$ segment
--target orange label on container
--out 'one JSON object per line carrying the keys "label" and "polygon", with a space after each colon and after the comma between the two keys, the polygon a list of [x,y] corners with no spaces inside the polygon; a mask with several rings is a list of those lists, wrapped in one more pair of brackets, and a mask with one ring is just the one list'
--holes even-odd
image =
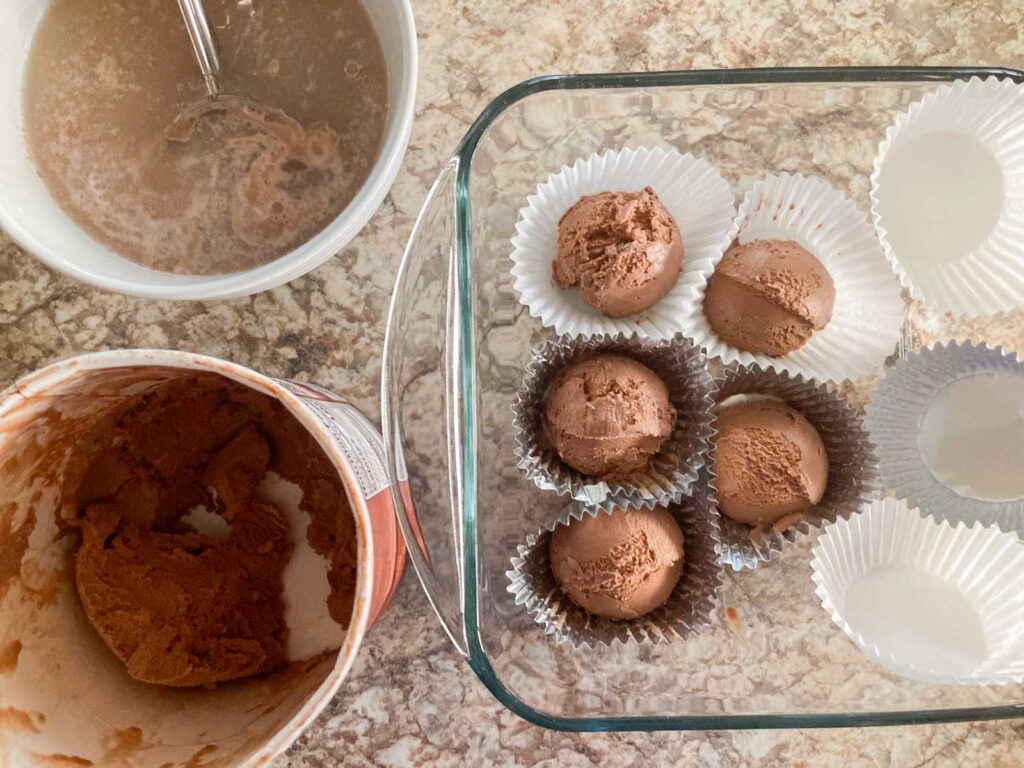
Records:
{"label": "orange label on container", "polygon": [[[386,466],[386,457],[382,436],[374,425],[344,398],[315,385],[281,380],[281,384],[304,401],[305,405],[317,416],[346,460],[369,513],[369,535],[374,555],[374,568],[369,623],[373,624],[393,596],[404,568],[406,551],[397,522]],[[403,498],[409,498],[408,483],[402,476]]]}

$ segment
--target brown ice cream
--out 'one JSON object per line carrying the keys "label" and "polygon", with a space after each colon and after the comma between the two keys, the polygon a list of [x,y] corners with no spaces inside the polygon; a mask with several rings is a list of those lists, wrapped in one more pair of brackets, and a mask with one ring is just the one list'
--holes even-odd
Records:
{"label": "brown ice cream", "polygon": [[356,544],[354,521],[336,470],[312,437],[275,399],[212,375],[170,381],[132,400],[100,422],[71,456],[63,494],[83,538],[75,556],[76,585],[88,619],[135,680],[172,686],[207,685],[274,670],[287,662],[282,575],[293,546],[288,521],[276,506],[260,501],[257,486],[270,469],[302,488],[300,508],[310,514],[309,544],[331,560],[329,612],[341,625],[348,625],[355,588]]}
{"label": "brown ice cream", "polygon": [[726,343],[745,351],[773,356],[783,356],[803,346],[816,330],[822,330],[831,319],[835,295],[834,283],[828,272],[816,257],[794,241],[772,240],[756,240],[743,245],[735,243],[721,259],[707,285],[704,303],[704,312],[713,331]]}
{"label": "brown ice cream", "polygon": [[619,475],[642,469],[658,451],[671,434],[676,421],[676,412],[670,401],[666,385],[654,372],[639,362],[625,355],[602,353],[572,364],[560,372],[549,389],[543,420],[546,433],[562,461],[588,476]]}
{"label": "brown ice cream", "polygon": [[582,299],[608,317],[619,318],[639,313],[660,301],[676,283],[683,261],[683,245],[678,226],[652,189],[648,187],[639,193],[605,192],[582,198],[565,213],[559,223],[557,255],[553,263],[554,280],[559,287],[566,289],[578,286]]}
{"label": "brown ice cream", "polygon": [[615,620],[626,620],[640,617],[660,606],[667,600],[681,577],[684,565],[683,534],[671,513],[662,507],[651,510],[615,510],[610,514],[601,512],[556,528],[550,541],[550,559],[553,575],[563,591],[576,605],[593,614]]}
{"label": "brown ice cream", "polygon": [[818,432],[799,412],[780,401],[766,399],[740,403],[722,408],[713,425],[717,432],[712,453],[713,468],[720,511],[740,523],[761,527],[773,526],[787,519],[796,520],[820,502],[825,492],[828,478],[828,456]]}

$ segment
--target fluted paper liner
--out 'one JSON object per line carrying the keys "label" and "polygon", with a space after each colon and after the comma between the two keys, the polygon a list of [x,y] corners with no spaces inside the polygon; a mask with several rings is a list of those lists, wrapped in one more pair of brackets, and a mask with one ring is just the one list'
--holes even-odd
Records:
{"label": "fluted paper liner", "polygon": [[[929,683],[992,685],[1024,682],[1024,549],[1014,536],[977,523],[969,528],[962,523],[955,526],[924,516],[901,500],[889,498],[869,503],[861,514],[827,526],[813,550],[811,565],[817,595],[834,622],[868,658],[905,677]],[[867,574],[876,579],[906,579],[907,573],[919,573],[956,591],[979,619],[985,657],[967,661],[960,670],[924,661],[929,653],[938,658],[949,650],[933,651],[917,640],[912,653],[897,649],[880,637],[866,637],[847,621],[847,598],[851,586]],[[906,617],[880,603],[877,621],[898,625]],[[919,603],[924,613],[942,607],[932,604],[926,592]],[[923,643],[944,641],[939,635],[926,637]]]}
{"label": "fluted paper liner", "polygon": [[[702,159],[670,149],[641,147],[606,151],[583,158],[553,174],[527,200],[527,205],[521,210],[512,243],[513,288],[532,315],[561,335],[639,334],[656,339],[670,339],[681,327],[683,314],[701,274],[695,267],[720,252],[735,212],[734,197],[729,185],[714,167]],[[648,186],[653,189],[672,216],[680,230],[684,250],[683,267],[675,286],[661,301],[646,310],[625,318],[608,318],[582,300],[577,289],[562,289],[554,282],[551,265],[557,253],[557,231],[559,219],[583,196],[605,192],[638,192]]]}
{"label": "fluted paper liner", "polygon": [[892,489],[897,497],[906,499],[909,505],[937,518],[951,522],[994,524],[1003,530],[1024,536],[1024,500],[990,501],[963,496],[938,480],[923,460],[917,440],[922,419],[933,399],[943,388],[956,381],[976,374],[1009,373],[1024,376],[1024,366],[1015,353],[1009,354],[984,344],[974,345],[968,342],[952,342],[922,349],[887,370],[867,405],[865,422],[878,453],[881,473],[885,487]]}
{"label": "fluted paper liner", "polygon": [[[1019,129],[1024,122],[1024,87],[1007,79],[974,77],[937,88],[915,103],[890,126],[878,148],[871,177],[871,208],[873,221],[884,251],[900,280],[913,296],[932,309],[963,315],[984,315],[1009,310],[1024,304],[1024,270],[1021,263],[1020,233],[1024,230],[1024,187],[1020,183],[1024,170],[1024,133]],[[1002,177],[1002,205],[993,213],[994,225],[986,238],[959,258],[939,263],[914,264],[913,260],[903,259],[890,242],[888,229],[892,226],[883,213],[880,198],[883,168],[894,152],[923,137],[952,134],[975,140],[990,154]],[[936,145],[932,151],[941,152],[950,150]],[[927,166],[927,160],[922,159],[920,165]],[[965,207],[964,217],[971,216]]]}
{"label": "fluted paper liner", "polygon": [[898,284],[865,213],[847,198],[822,180],[784,173],[768,177],[755,185],[745,197],[725,244],[737,240],[741,245],[757,239],[795,240],[819,259],[833,279],[836,293],[832,318],[823,330],[815,331],[806,344],[785,356],[775,357],[743,351],[722,341],[711,328],[704,313],[703,303],[707,284],[726,249],[699,265],[700,282],[691,304],[683,308],[685,323],[682,333],[691,338],[712,357],[726,364],[735,363],[839,382],[877,370],[893,352],[900,336],[905,311]]}
{"label": "fluted paper liner", "polygon": [[[551,524],[529,535],[511,560],[508,590],[515,595],[515,604],[524,606],[535,621],[558,642],[568,642],[577,648],[592,648],[632,643],[653,645],[685,639],[700,633],[712,621],[717,604],[722,571],[717,558],[718,534],[718,513],[703,495],[698,493],[666,506],[679,523],[684,537],[684,570],[679,582],[665,604],[644,616],[629,621],[613,621],[590,614],[575,604],[561,591],[552,573],[549,554],[549,544],[552,533],[558,526],[571,524],[585,515],[618,514],[620,509],[601,509],[574,502]],[[650,509],[652,503],[638,505]]]}
{"label": "fluted paper liner", "polygon": [[[706,368],[706,357],[685,338],[659,342],[619,336],[600,336],[589,338],[560,338],[546,342],[534,351],[527,366],[517,399],[512,408],[518,465],[538,487],[593,505],[630,504],[649,500],[663,504],[674,500],[693,486],[705,461],[710,433],[712,379]],[[572,363],[603,352],[625,354],[646,365],[665,382],[671,401],[677,412],[677,419],[673,432],[645,468],[623,477],[602,478],[585,475],[564,463],[546,438],[542,420],[548,387],[558,373]]]}
{"label": "fluted paper liner", "polygon": [[[860,510],[863,503],[880,496],[880,480],[876,454],[865,425],[844,399],[825,385],[802,377],[749,366],[728,370],[718,379],[714,397],[717,404],[737,395],[761,395],[781,400],[801,413],[819,434],[828,454],[829,475],[824,497],[799,522],[780,532],[772,530],[759,531],[721,514],[722,562],[737,570],[753,568],[774,558],[787,543],[825,523],[848,517]],[[714,462],[709,456],[707,480],[712,496],[716,497]]]}

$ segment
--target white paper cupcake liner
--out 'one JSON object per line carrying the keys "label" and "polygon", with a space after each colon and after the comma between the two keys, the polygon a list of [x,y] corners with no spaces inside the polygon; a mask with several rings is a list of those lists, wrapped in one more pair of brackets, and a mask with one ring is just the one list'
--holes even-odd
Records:
{"label": "white paper cupcake liner", "polygon": [[811,564],[816,592],[833,621],[867,657],[901,676],[928,683],[991,685],[1024,682],[1024,549],[1014,536],[977,524],[952,526],[921,515],[902,501],[889,498],[866,505],[863,513],[827,526],[814,549]]}
{"label": "white paper cupcake liner", "polygon": [[[513,408],[513,417],[518,465],[537,486],[604,509],[647,501],[665,504],[676,500],[693,486],[704,463],[709,445],[712,378],[706,369],[706,357],[689,340],[679,337],[674,340],[658,342],[623,336],[599,336],[590,338],[576,337],[551,340],[534,350]],[[666,383],[671,401],[677,412],[676,424],[672,433],[646,468],[622,478],[597,478],[585,475],[563,463],[544,433],[543,419],[547,390],[554,376],[571,363],[600,352],[624,353],[647,366]]]}
{"label": "white paper cupcake liner", "polygon": [[[824,497],[800,522],[781,531],[759,531],[721,514],[722,562],[735,570],[751,569],[771,560],[790,542],[825,523],[849,517],[859,511],[864,503],[879,497],[881,488],[877,458],[865,425],[843,398],[823,384],[784,372],[780,373],[751,366],[727,370],[716,382],[715,402],[719,403],[739,395],[771,397],[782,401],[799,411],[816,429],[828,453],[829,475]],[[714,463],[709,457],[707,480],[712,498],[716,499]]]}
{"label": "white paper cupcake liner", "polygon": [[743,351],[720,340],[707,321],[703,308],[706,286],[726,248],[695,268],[701,275],[692,302],[681,310],[685,323],[683,334],[693,339],[712,358],[719,358],[724,364],[758,365],[762,368],[836,382],[853,379],[881,367],[894,350],[899,339],[905,310],[898,282],[884,256],[867,216],[850,200],[821,180],[786,173],[767,177],[747,193],[726,242],[744,244],[759,239],[795,240],[819,259],[834,280],[836,294],[832,318],[823,330],[815,331],[805,345],[787,355],[776,357]]}
{"label": "white paper cupcake liner", "polygon": [[[681,328],[683,315],[700,280],[699,263],[719,256],[735,212],[734,196],[729,186],[716,169],[704,160],[670,149],[641,147],[636,149],[607,150],[580,160],[550,176],[529,199],[521,211],[512,242],[514,289],[529,312],[560,335],[638,334],[657,339],[669,339]],[[683,269],[675,286],[657,305],[627,318],[608,318],[582,300],[577,289],[562,289],[553,281],[552,264],[557,252],[558,221],[581,197],[607,191],[638,192],[649,185],[671,214],[680,231],[684,250]]]}
{"label": "white paper cupcake liner", "polygon": [[[667,506],[679,524],[684,536],[684,572],[674,591],[664,605],[637,620],[613,621],[592,615],[576,605],[561,591],[552,573],[549,554],[550,537],[559,525],[569,525],[587,515],[621,513],[620,509],[604,510],[574,502],[552,523],[527,537],[511,561],[508,589],[539,625],[558,642],[569,642],[573,647],[585,649],[633,643],[653,645],[683,640],[698,634],[713,621],[721,582],[721,568],[718,562],[718,512],[699,494]],[[645,503],[639,506],[650,508],[653,504]]]}
{"label": "white paper cupcake liner", "polygon": [[1012,374],[1020,376],[1024,388],[1024,365],[1015,354],[1005,354],[1001,349],[965,342],[942,344],[923,349],[894,365],[879,383],[866,409],[866,424],[877,451],[884,485],[909,504],[940,519],[952,522],[993,524],[1005,531],[1024,536],[1024,498],[1005,501],[989,501],[960,494],[939,480],[925,462],[918,439],[925,414],[938,393],[952,383],[977,374]]}
{"label": "white paper cupcake liner", "polygon": [[[1024,221],[1024,87],[1009,80],[971,78],[935,89],[897,118],[879,146],[871,179],[871,207],[874,224],[887,258],[911,295],[933,309],[968,315],[984,315],[1024,305],[1024,276],[1020,243]],[[903,211],[897,200],[918,199],[921,205],[911,211]],[[886,205],[886,189],[900,189],[894,205]],[[949,180],[948,192],[942,192],[944,180]]]}

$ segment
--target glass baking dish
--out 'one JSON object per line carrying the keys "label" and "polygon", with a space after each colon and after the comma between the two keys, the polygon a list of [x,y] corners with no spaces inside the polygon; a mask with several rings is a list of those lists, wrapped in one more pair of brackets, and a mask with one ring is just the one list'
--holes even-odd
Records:
{"label": "glass baking dish", "polygon": [[[509,412],[532,348],[553,335],[518,302],[511,288],[509,246],[519,210],[538,184],[563,165],[606,147],[671,145],[712,162],[733,186],[738,198],[763,174],[787,171],[821,176],[867,209],[871,162],[888,125],[913,102],[945,81],[985,74],[1024,81],[1024,72],[1003,68],[877,68],[781,69],[555,76],[526,81],[504,93],[485,109],[442,169],[420,213],[399,271],[388,322],[382,385],[382,416],[396,507],[423,587],[453,642],[488,688],[506,707],[540,726],[579,731],[848,726],[1007,718],[1024,714],[1024,686],[942,686],[903,680],[866,659],[831,621],[814,593],[808,562],[816,534],[802,538],[776,561],[753,572],[725,572],[717,623],[696,638],[663,646],[584,651],[548,639],[507,590],[506,571],[517,544],[564,509],[567,499],[537,489],[517,467]],[[894,356],[948,337],[1021,345],[1024,323],[1019,314],[960,323],[908,301],[904,335]],[[877,373],[841,387],[852,403],[862,407],[878,378]],[[413,504],[423,535],[409,527]],[[412,497],[397,490],[408,475]]]}

